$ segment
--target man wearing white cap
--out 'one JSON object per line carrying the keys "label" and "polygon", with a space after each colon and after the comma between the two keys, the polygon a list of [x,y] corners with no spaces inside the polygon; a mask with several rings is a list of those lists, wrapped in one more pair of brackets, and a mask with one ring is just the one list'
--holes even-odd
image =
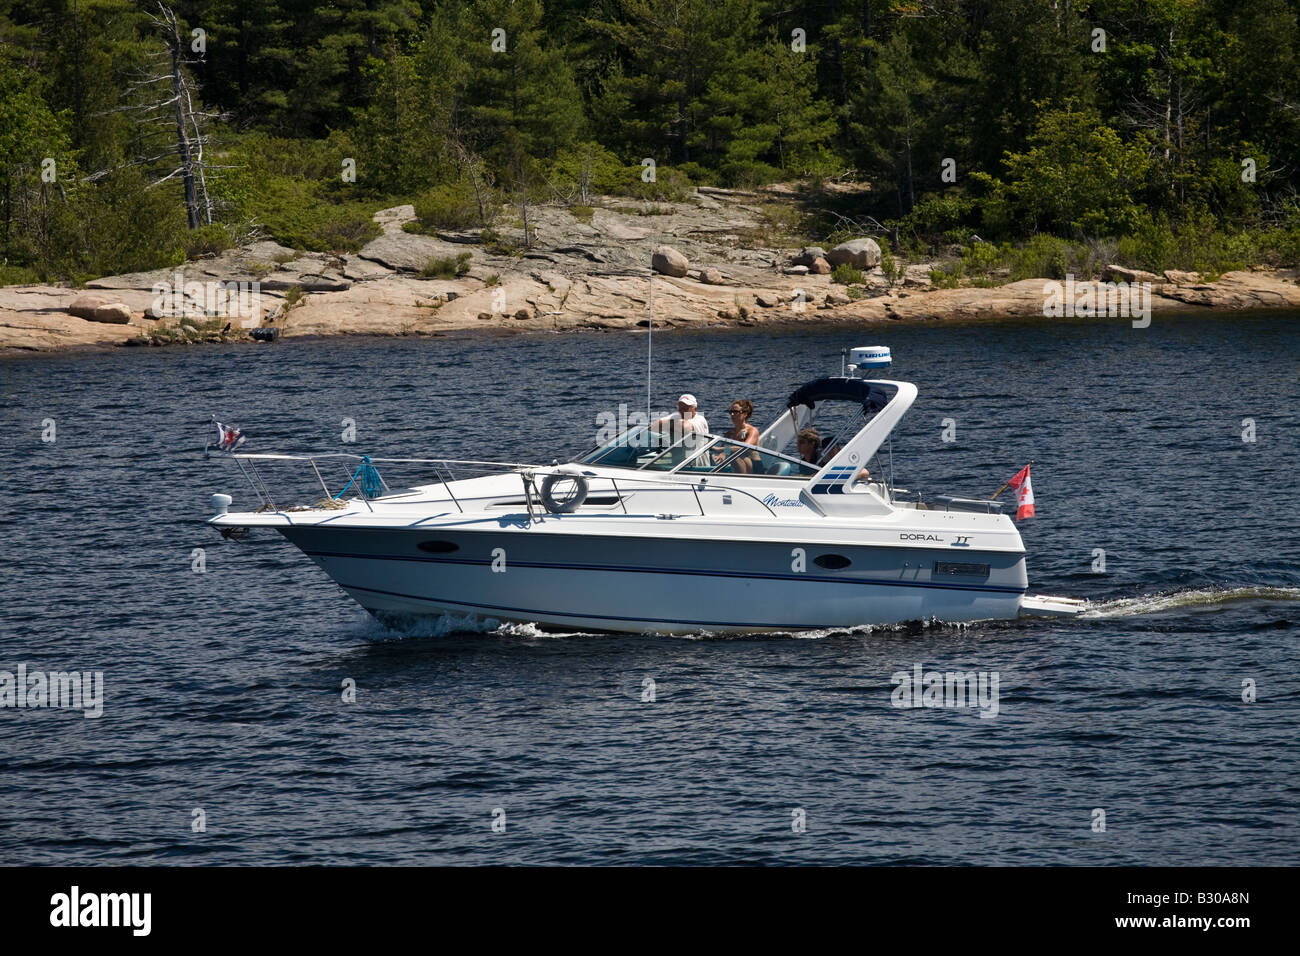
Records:
{"label": "man wearing white cap", "polygon": [[698,412],[698,402],[692,394],[686,393],[679,398],[677,404],[678,411],[655,422],[654,427],[659,430],[663,430],[665,423],[674,423],[669,425],[675,437],[684,432],[694,432],[701,435],[709,433],[709,426],[705,417]]}

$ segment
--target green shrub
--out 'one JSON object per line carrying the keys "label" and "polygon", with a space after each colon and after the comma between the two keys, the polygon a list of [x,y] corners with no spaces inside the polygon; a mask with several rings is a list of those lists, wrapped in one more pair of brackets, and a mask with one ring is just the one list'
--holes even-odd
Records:
{"label": "green shrub", "polygon": [[615,191],[616,193],[648,201],[675,202],[685,202],[695,189],[690,179],[678,169],[670,167],[660,166],[655,169],[655,181],[647,182],[642,180],[643,167],[642,166],[625,167],[623,180]]}
{"label": "green shrub", "polygon": [[1252,233],[1245,230],[1224,230],[1213,216],[1201,209],[1178,224],[1172,224],[1163,217],[1156,219],[1147,216],[1133,233],[1120,239],[1117,244],[1117,258],[1125,265],[1157,272],[1169,269],[1192,271],[1212,276],[1228,271],[1242,269],[1257,261],[1272,259],[1274,246],[1265,234]]}
{"label": "green shrub", "polygon": [[219,223],[201,225],[198,229],[190,230],[183,240],[183,246],[187,258],[194,259],[204,255],[218,255],[231,247],[233,243],[227,227]]}
{"label": "green shrub", "polygon": [[470,269],[471,253],[466,252],[460,254],[453,258],[432,258],[420,272],[421,278],[435,278],[450,279],[467,274]]}
{"label": "green shrub", "polygon": [[257,222],[270,237],[291,248],[327,252],[351,252],[381,233],[371,218],[380,203],[358,199],[356,189],[341,181],[339,174],[342,155],[336,145],[326,141],[280,139],[252,133],[231,147],[222,163],[232,166],[210,182],[210,187],[227,223]]}
{"label": "green shrub", "polygon": [[1287,228],[1270,229],[1259,236],[1259,257],[1261,262],[1277,267],[1293,267],[1300,266],[1300,225]]}
{"label": "green shrub", "polygon": [[618,193],[630,181],[623,166],[617,156],[601,145],[588,141],[561,151],[550,167],[546,177],[564,199],[575,199],[584,205],[597,195]]}
{"label": "green shrub", "polygon": [[118,170],[93,183],[69,191],[69,203],[57,203],[52,232],[57,244],[51,257],[51,272],[76,281],[91,277],[144,271],[177,265],[184,261],[183,243],[188,231],[180,184],[174,181],[152,189],[139,169],[134,167]]}
{"label": "green shrub", "polygon": [[1064,279],[1071,270],[1069,243],[1054,236],[1042,234],[1033,237],[1028,243],[1008,251],[1012,281],[1030,278]]}
{"label": "green shrub", "polygon": [[373,209],[368,203],[354,203],[346,206],[338,206],[322,212],[313,219],[311,231],[304,235],[304,248],[314,251],[337,252],[355,252],[380,233],[381,229],[373,220]]}
{"label": "green shrub", "polygon": [[430,232],[440,229],[457,230],[480,225],[477,201],[470,183],[454,183],[436,186],[422,193],[414,202],[415,211],[421,231]]}
{"label": "green shrub", "polygon": [[881,261],[880,265],[883,275],[892,287],[905,277],[906,271],[905,265],[894,256],[887,241],[882,237],[878,240],[881,250]]}
{"label": "green shrub", "polygon": [[977,242],[965,249],[962,256],[965,272],[972,277],[985,277],[1003,265],[1004,257],[1003,251],[993,244],[985,242]]}
{"label": "green shrub", "polygon": [[843,263],[838,265],[832,270],[831,277],[832,281],[838,283],[846,285],[863,283],[865,279],[864,273],[848,263]]}
{"label": "green shrub", "polygon": [[36,270],[29,267],[0,264],[0,286],[13,285],[32,285],[41,283],[41,277]]}
{"label": "green shrub", "polygon": [[920,241],[923,247],[932,245],[937,241],[948,243],[969,241],[977,211],[977,201],[954,190],[940,194],[923,196],[908,214],[900,219],[887,223],[904,236]]}
{"label": "green shrub", "polygon": [[781,178],[781,170],[760,161],[735,161],[724,163],[720,171],[723,179],[729,186],[741,189],[752,189],[777,180]]}
{"label": "green shrub", "polygon": [[573,217],[581,222],[588,223],[592,221],[595,211],[593,207],[584,205],[572,205],[567,208]]}
{"label": "green shrub", "polygon": [[929,275],[932,287],[939,289],[944,288],[954,288],[958,286],[964,276],[964,264],[959,261],[948,269],[940,268],[934,268],[930,270]]}

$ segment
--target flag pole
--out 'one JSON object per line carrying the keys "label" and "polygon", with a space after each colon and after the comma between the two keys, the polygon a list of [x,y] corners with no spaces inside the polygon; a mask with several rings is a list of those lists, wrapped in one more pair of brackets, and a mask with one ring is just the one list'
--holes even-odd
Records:
{"label": "flag pole", "polygon": [[[1004,485],[999,488],[988,500],[995,500],[1006,488],[1010,486],[1011,482],[1009,479]],[[1034,462],[1031,460],[1026,466],[1026,468],[1030,468]]]}

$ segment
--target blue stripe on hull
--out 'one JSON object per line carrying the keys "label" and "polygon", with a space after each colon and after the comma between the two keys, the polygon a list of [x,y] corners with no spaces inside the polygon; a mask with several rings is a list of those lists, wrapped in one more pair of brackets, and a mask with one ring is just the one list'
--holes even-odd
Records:
{"label": "blue stripe on hull", "polygon": [[[1023,594],[1028,588],[1012,588],[984,585],[941,582],[924,582],[837,577],[790,573],[786,574],[754,571],[733,571],[602,565],[560,564],[536,562],[510,561],[512,566],[538,569],[663,574],[773,580],[786,580],[807,582],[935,589],[954,591],[977,591],[1010,594]],[[303,550],[308,556],[379,561],[391,561],[488,566],[492,564],[491,559],[447,558],[416,556],[404,556]]]}

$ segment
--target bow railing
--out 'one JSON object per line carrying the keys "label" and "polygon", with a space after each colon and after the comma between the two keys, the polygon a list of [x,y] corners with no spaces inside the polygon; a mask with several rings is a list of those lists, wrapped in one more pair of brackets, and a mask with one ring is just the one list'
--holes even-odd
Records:
{"label": "bow railing", "polygon": [[[770,516],[777,515],[769,504],[748,490],[716,481],[717,476],[683,475],[643,476],[632,472],[625,475],[599,474],[571,464],[546,466],[525,463],[484,461],[480,460],[378,457],[345,453],[234,453],[218,456],[234,460],[261,504],[257,511],[299,511],[317,508],[343,508],[346,502],[359,503],[374,512],[373,502],[385,498],[397,499],[411,495],[410,488],[440,484],[450,502],[463,514],[467,509],[452,486],[456,481],[493,474],[520,474],[524,504],[531,518],[546,510],[538,483],[550,477],[588,479],[612,490],[624,513],[629,513],[626,501],[631,492],[642,490],[674,491],[682,495],[689,491],[699,516],[709,515],[710,498],[722,497],[721,505],[731,505],[731,495],[750,500]],[[268,473],[272,463],[306,462],[324,497],[311,504],[283,507],[276,499]],[[431,480],[405,483],[395,491],[384,476],[391,466],[420,465]],[[333,478],[338,491],[332,491],[327,475]]]}

